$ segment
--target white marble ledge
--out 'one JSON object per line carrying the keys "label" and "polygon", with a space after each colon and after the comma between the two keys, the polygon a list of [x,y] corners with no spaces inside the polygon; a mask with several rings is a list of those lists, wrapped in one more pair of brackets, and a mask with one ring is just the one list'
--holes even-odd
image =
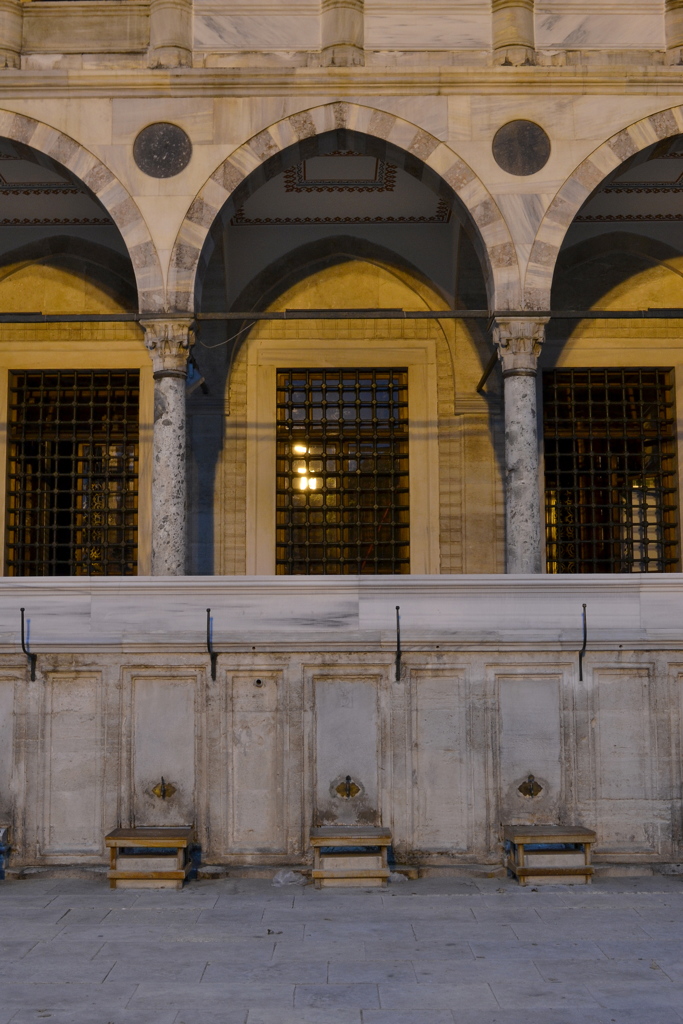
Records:
{"label": "white marble ledge", "polygon": [[573,645],[581,640],[583,602],[587,603],[590,641],[607,647],[660,645],[683,648],[683,575],[677,574],[617,576],[442,576],[318,578],[293,577],[55,578],[0,579],[0,646],[6,653],[19,651],[20,608],[25,606],[30,632],[29,642],[35,651],[61,650],[178,649],[200,651],[205,648],[206,608],[211,607],[215,647],[319,650],[392,644],[395,636],[395,607],[400,606],[404,644],[444,643],[444,649],[466,645],[528,647],[534,645]]}

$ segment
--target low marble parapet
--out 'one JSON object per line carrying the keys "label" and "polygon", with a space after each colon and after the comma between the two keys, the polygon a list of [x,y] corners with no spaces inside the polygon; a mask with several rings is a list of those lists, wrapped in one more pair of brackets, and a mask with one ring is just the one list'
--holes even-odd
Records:
{"label": "low marble parapet", "polygon": [[34,653],[67,651],[176,650],[199,652],[206,649],[206,609],[211,607],[214,646],[220,650],[316,650],[391,649],[395,643],[396,608],[399,604],[404,649],[433,642],[442,650],[508,645],[518,648],[572,649],[582,639],[582,603],[587,603],[590,647],[679,647],[683,641],[683,577],[680,573],[645,576],[506,576],[502,575],[320,578],[290,577],[208,577],[68,579],[4,579],[0,581],[0,651],[20,653],[20,607],[26,607],[29,646]]}

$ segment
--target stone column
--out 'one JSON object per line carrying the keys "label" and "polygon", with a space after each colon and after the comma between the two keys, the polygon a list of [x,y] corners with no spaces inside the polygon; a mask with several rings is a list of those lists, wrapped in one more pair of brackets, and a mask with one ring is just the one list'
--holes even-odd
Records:
{"label": "stone column", "polygon": [[535,63],[534,0],[492,0],[493,34],[493,59],[495,64],[523,65]]}
{"label": "stone column", "polygon": [[364,64],[364,0],[322,0],[322,66],[356,66]]}
{"label": "stone column", "polygon": [[193,38],[193,7],[192,0],[150,0],[150,32],[149,63],[150,67],[172,68],[177,67],[192,66]]}
{"label": "stone column", "polygon": [[665,16],[667,56],[667,63],[672,64],[683,64],[683,0],[666,0],[666,12]]}
{"label": "stone column", "polygon": [[21,62],[23,20],[23,9],[20,0],[0,0],[0,68],[20,68]]}
{"label": "stone column", "polygon": [[186,416],[185,393],[188,355],[194,341],[192,320],[144,320],[145,343],[152,357],[154,374],[154,407],[152,500],[152,574],[162,576],[183,575],[185,571],[187,502],[186,487]]}
{"label": "stone column", "polygon": [[505,441],[506,573],[540,573],[542,569],[543,538],[541,526],[541,500],[539,490],[539,452],[536,391],[537,361],[545,335],[548,318],[510,319],[498,318],[494,326],[494,341],[502,364],[504,384]]}

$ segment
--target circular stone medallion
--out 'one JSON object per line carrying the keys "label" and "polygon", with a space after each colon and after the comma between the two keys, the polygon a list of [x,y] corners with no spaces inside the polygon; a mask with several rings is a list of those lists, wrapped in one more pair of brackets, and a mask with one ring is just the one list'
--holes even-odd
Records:
{"label": "circular stone medallion", "polygon": [[189,163],[192,153],[192,144],[186,133],[176,124],[160,122],[147,126],[136,137],[133,148],[134,159],[138,167],[146,174],[155,178],[168,178],[179,174]]}
{"label": "circular stone medallion", "polygon": [[551,149],[550,139],[544,130],[536,123],[524,120],[517,120],[508,123],[499,129],[493,140],[493,155],[499,166],[508,173],[519,176],[526,176],[534,174],[541,170],[548,161]]}

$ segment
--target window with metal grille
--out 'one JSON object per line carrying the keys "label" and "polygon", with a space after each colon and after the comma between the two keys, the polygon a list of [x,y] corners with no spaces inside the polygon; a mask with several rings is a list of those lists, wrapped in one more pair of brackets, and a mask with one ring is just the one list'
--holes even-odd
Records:
{"label": "window with metal grille", "polygon": [[407,373],[406,369],[359,369],[316,370],[282,369],[277,371],[277,453],[276,570],[278,574],[396,574],[409,572],[408,415]]}
{"label": "window with metal grille", "polygon": [[610,573],[675,571],[679,566],[673,373],[659,368],[625,369],[568,369],[544,373],[545,495],[548,573]]}
{"label": "window with metal grille", "polygon": [[139,409],[139,372],[134,370],[22,371],[9,374],[8,485],[6,540],[7,573],[11,576],[132,575],[137,572],[137,528]]}

